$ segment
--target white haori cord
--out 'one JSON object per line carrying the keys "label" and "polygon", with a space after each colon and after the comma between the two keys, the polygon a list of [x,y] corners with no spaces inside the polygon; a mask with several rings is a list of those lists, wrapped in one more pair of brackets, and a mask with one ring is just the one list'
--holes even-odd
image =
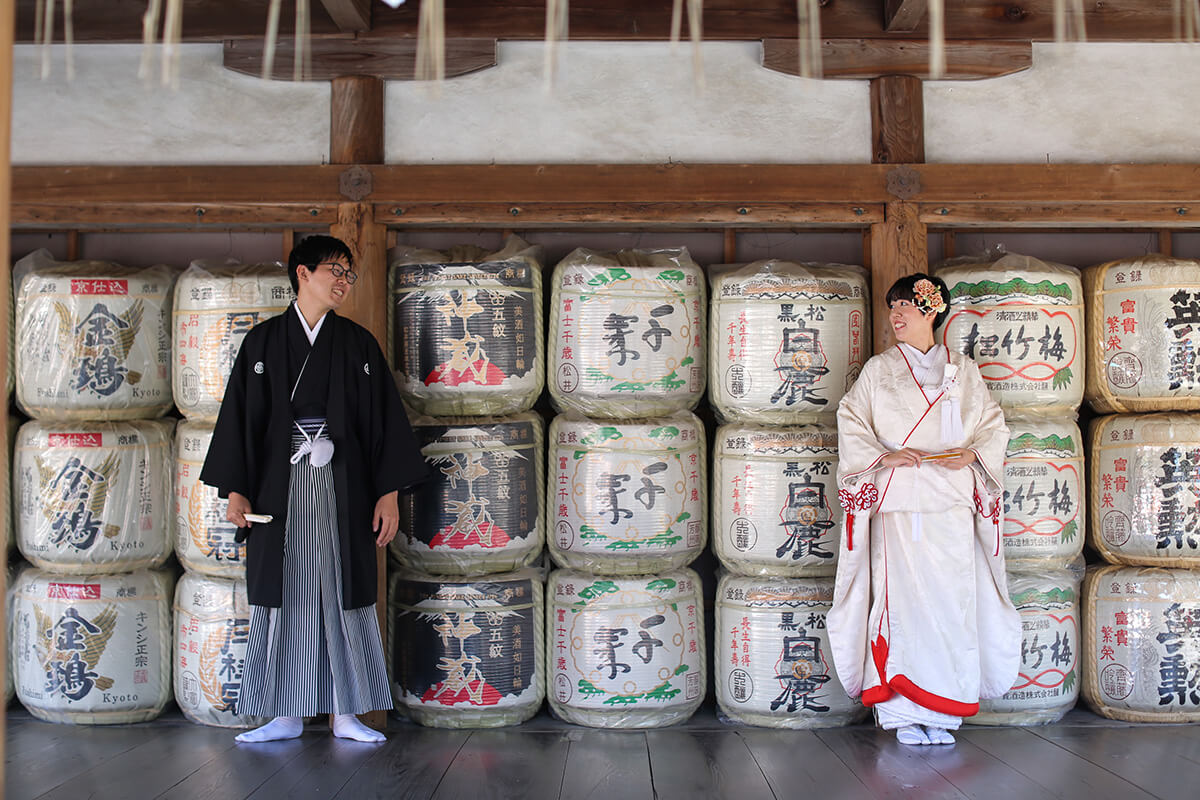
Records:
{"label": "white haori cord", "polygon": [[943,395],[941,410],[942,436],[942,442],[944,446],[952,446],[962,441],[964,434],[961,413],[961,387],[958,381],[958,369],[956,365],[947,362],[944,368],[942,381],[939,390]]}
{"label": "white haori cord", "polygon": [[305,455],[309,456],[310,464],[314,467],[323,467],[331,461],[334,451],[334,444],[329,438],[320,438],[327,424],[323,423],[316,433],[310,436],[299,424],[295,425],[306,440],[291,457],[290,463],[296,465]]}

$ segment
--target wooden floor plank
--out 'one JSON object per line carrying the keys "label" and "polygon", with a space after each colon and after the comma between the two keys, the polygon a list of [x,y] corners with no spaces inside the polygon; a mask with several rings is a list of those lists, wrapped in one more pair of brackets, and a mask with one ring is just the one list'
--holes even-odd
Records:
{"label": "wooden floor plank", "polygon": [[736,797],[740,800],[774,800],[775,796],[768,781],[740,737],[724,731],[695,731],[667,729],[646,732],[654,794],[657,800],[712,798],[716,799]]}
{"label": "wooden floor plank", "polygon": [[959,735],[953,747],[933,746],[916,748],[916,752],[926,763],[965,795],[973,800],[1050,800],[1055,794],[1007,764],[984,751],[972,742]]}
{"label": "wooden floor plank", "polygon": [[408,724],[390,729],[388,733],[389,739],[377,757],[371,760],[369,767],[359,771],[342,787],[336,796],[344,800],[389,800],[407,798],[424,800],[432,796],[446,772],[470,736],[470,731],[430,729]]}
{"label": "wooden floor plank", "polygon": [[316,737],[316,743],[305,750],[304,757],[294,762],[295,768],[276,772],[247,796],[247,800],[276,800],[282,798],[329,797],[336,796],[364,765],[383,754],[389,743],[362,743],[333,737],[326,726],[322,733],[306,733],[306,737]]}
{"label": "wooden floor plank", "polygon": [[136,726],[76,726],[33,721],[23,721],[7,727],[5,754],[7,765],[5,780],[6,797],[10,800],[25,800],[39,796],[103,763],[146,743],[145,732]]}
{"label": "wooden floor plank", "polygon": [[[255,744],[233,744],[228,750],[219,753],[161,795],[162,800],[223,800],[246,797],[281,770],[294,768],[308,757],[308,751],[319,743],[319,735],[309,734],[297,739]],[[227,731],[230,739],[237,734],[233,731]]]}
{"label": "wooden floor plank", "polygon": [[569,747],[568,739],[563,732],[528,732],[510,729],[473,731],[446,771],[433,796],[434,800],[507,800],[511,798],[558,798]]}
{"label": "wooden floor plank", "polygon": [[77,800],[83,796],[92,800],[126,800],[133,796],[154,797],[178,783],[214,757],[230,749],[233,743],[227,730],[195,725],[171,727],[166,734],[153,735],[153,729],[141,726],[124,727],[129,736],[142,736],[143,743],[116,756],[97,762],[90,762],[92,767],[41,796],[45,800]]}
{"label": "wooden floor plank", "polygon": [[938,798],[963,798],[964,794],[927,764],[920,753],[921,749],[899,744],[892,733],[865,727],[819,730],[817,735],[843,763],[851,769],[875,798],[906,798],[919,797],[923,800]]}
{"label": "wooden floor plank", "polygon": [[1048,742],[1059,746],[1161,798],[1195,798],[1200,795],[1200,737],[1194,737],[1186,727],[1144,727],[1137,731],[1137,748],[1130,747],[1130,729],[1115,728],[1097,729],[1033,729],[1033,733]]}
{"label": "wooden floor plank", "polygon": [[645,733],[640,731],[614,731],[579,729],[568,733],[570,743],[560,797],[566,800],[625,800],[653,800],[653,789]]}
{"label": "wooden floor plank", "polygon": [[[1084,797],[1090,800],[1133,800],[1152,796],[1124,779],[1039,737],[1028,730],[1019,728],[969,728],[956,733],[960,740],[968,741],[1021,773],[1058,796],[1067,798]],[[1097,732],[1105,729],[1092,729]]]}
{"label": "wooden floor plank", "polygon": [[813,792],[839,798],[869,797],[866,787],[848,767],[811,731],[783,731],[771,729],[744,727],[733,731],[745,744],[759,768],[767,779],[775,796],[781,800],[785,798],[809,796]]}

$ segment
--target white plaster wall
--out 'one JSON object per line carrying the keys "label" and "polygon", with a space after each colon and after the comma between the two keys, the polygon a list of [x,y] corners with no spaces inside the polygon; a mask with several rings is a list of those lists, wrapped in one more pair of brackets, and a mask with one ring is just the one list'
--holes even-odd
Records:
{"label": "white plaster wall", "polygon": [[320,163],[329,157],[329,82],[300,83],[265,81],[223,69],[221,44],[196,44],[181,47],[178,89],[160,85],[157,58],[153,82],[145,83],[138,79],[141,45],[74,46],[75,78],[67,81],[64,45],[51,47],[51,75],[43,81],[40,77],[42,50],[34,45],[16,46],[14,53],[12,156],[13,164],[245,164]]}
{"label": "white plaster wall", "polygon": [[1033,68],[1022,73],[992,80],[926,83],[924,95],[927,162],[964,163],[1194,162],[1200,159],[1200,44],[1102,43],[1056,45],[1035,43]]}
{"label": "white plaster wall", "polygon": [[386,98],[386,158],[389,163],[485,163],[600,162],[623,163],[705,162],[786,163],[862,163],[870,161],[870,121],[867,83],[807,80],[762,69],[759,43],[707,43],[702,46],[705,89],[696,87],[690,44],[673,49],[668,43],[602,42],[569,42],[563,45],[558,76],[552,91],[545,89],[542,42],[501,42],[497,67],[446,81],[439,92],[413,82],[389,82]]}

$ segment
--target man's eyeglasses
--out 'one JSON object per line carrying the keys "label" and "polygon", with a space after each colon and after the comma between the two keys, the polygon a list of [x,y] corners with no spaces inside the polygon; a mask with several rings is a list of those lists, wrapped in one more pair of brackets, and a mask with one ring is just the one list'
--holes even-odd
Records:
{"label": "man's eyeglasses", "polygon": [[328,265],[334,278],[344,278],[348,284],[352,285],[357,281],[358,275],[348,267],[344,267],[340,264],[333,262],[324,262],[314,265],[313,270]]}

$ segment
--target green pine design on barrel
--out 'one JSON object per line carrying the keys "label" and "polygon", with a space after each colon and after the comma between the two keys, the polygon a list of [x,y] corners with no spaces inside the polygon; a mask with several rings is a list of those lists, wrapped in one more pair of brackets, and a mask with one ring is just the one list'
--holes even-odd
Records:
{"label": "green pine design on barrel", "polygon": [[623,435],[617,427],[613,426],[602,426],[594,432],[583,437],[582,443],[586,445],[594,445],[609,441],[613,441],[621,439]]}
{"label": "green pine design on barrel", "polygon": [[1048,591],[1039,591],[1035,589],[1031,589],[1011,597],[1013,604],[1018,607],[1031,604],[1041,607],[1060,607],[1073,604],[1078,600],[1075,590],[1056,588]]}
{"label": "green pine design on barrel", "polygon": [[1063,367],[1055,372],[1052,379],[1052,389],[1057,390],[1064,388],[1073,378],[1073,373],[1070,367]]}
{"label": "green pine design on barrel", "polygon": [[1040,438],[1026,432],[1010,441],[1008,447],[1009,453],[1032,451],[1049,452],[1059,454],[1075,454],[1075,447],[1072,436],[1063,437],[1053,434]]}
{"label": "green pine design on barrel", "polygon": [[1070,520],[1063,528],[1060,534],[1061,543],[1069,543],[1074,539],[1077,533],[1078,527],[1076,520]]}
{"label": "green pine design on barrel", "polygon": [[1022,278],[1018,277],[1002,283],[990,280],[985,280],[974,283],[961,281],[950,289],[952,301],[964,297],[975,299],[986,297],[1009,297],[1016,295],[1052,297],[1070,302],[1073,298],[1070,286],[1065,283],[1055,283],[1048,279],[1035,283],[1031,283]]}
{"label": "green pine design on barrel", "polygon": [[599,695],[603,695],[605,692],[592,684],[591,682],[581,678],[578,682],[578,687],[581,693],[586,696]]}
{"label": "green pine design on barrel", "polygon": [[618,267],[610,267],[590,278],[587,282],[589,286],[605,286],[622,281],[631,280],[631,275],[626,269]]}
{"label": "green pine design on barrel", "polygon": [[1074,668],[1065,675],[1062,685],[1064,692],[1071,692],[1073,689],[1076,682],[1076,671]]}
{"label": "green pine design on barrel", "polygon": [[684,280],[685,274],[682,270],[675,269],[661,271],[658,275],[660,279],[673,282],[678,282]]}
{"label": "green pine design on barrel", "polygon": [[675,580],[668,578],[659,578],[649,582],[646,586],[646,591],[653,593],[665,592],[675,588],[677,584]]}

